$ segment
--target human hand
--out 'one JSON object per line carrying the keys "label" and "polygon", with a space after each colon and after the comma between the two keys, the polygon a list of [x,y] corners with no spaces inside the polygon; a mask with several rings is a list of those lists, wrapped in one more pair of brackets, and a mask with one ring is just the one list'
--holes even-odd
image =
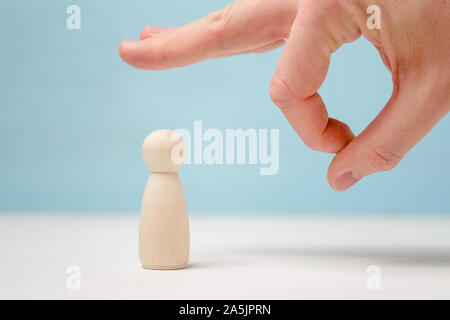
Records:
{"label": "human hand", "polygon": [[[368,174],[393,169],[410,149],[422,139],[450,111],[450,43],[448,33],[450,29],[450,2],[446,0],[410,0],[406,1],[378,0],[238,0],[225,8],[180,28],[167,29],[149,25],[141,31],[141,40],[126,40],[122,42],[119,52],[124,61],[137,68],[159,70],[189,65],[204,60],[232,56],[237,54],[266,52],[286,44],[270,84],[270,95],[275,104],[279,107],[304,143],[312,149],[336,154],[328,170],[328,180],[331,187],[338,191],[346,190]],[[317,92],[326,77],[331,54],[344,43],[356,40],[361,35],[369,40],[378,50],[386,66],[392,72],[393,90],[392,97],[376,118],[357,138],[345,123],[329,117],[323,101]],[[381,29],[370,30],[367,25],[369,15],[365,12],[371,4],[381,7]]]}

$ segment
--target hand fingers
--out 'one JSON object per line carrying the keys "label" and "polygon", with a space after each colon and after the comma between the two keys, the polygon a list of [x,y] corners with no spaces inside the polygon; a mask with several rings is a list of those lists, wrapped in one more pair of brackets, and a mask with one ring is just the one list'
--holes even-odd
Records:
{"label": "hand fingers", "polygon": [[352,140],[354,136],[347,125],[337,120],[328,117],[328,113],[320,96],[317,92],[324,80],[328,69],[331,53],[337,49],[343,42],[353,41],[360,35],[358,26],[351,21],[352,10],[347,6],[347,1],[339,1],[337,6],[333,8],[333,15],[329,15],[330,10],[327,6],[331,1],[304,1],[299,9],[299,13],[294,22],[290,34],[276,70],[271,82],[270,91],[271,98],[280,108],[294,129],[309,148],[325,152],[336,153]]}
{"label": "hand fingers", "polygon": [[166,33],[172,32],[176,29],[174,28],[166,28],[158,26],[148,25],[150,26],[146,26],[141,32],[140,36],[140,40],[144,40],[149,38],[162,35]]}
{"label": "hand fingers", "polygon": [[[257,53],[264,53],[278,48],[285,44],[285,39],[280,39],[282,40],[277,40],[268,44],[262,45],[262,46],[247,50],[234,52],[229,52],[217,55],[217,59],[218,58],[228,57],[242,54]],[[160,35],[172,32],[177,29],[173,28],[165,28],[157,26],[153,26],[149,25],[142,30],[140,37],[141,40],[148,39],[148,38],[160,36]]]}
{"label": "hand fingers", "polygon": [[[421,88],[417,82],[412,85],[403,85],[398,93],[394,92],[393,96],[386,106],[372,123],[357,137],[340,152],[334,158],[328,170],[328,180],[331,187],[339,192],[349,188],[365,176],[377,172],[393,169],[410,149],[416,144],[448,113],[449,109],[442,108],[443,105],[450,105],[450,96],[431,94],[429,88]],[[445,92],[446,88],[442,88],[441,92]]]}
{"label": "hand fingers", "polygon": [[242,52],[243,53],[263,53],[271,51],[280,47],[284,45],[286,40],[282,39],[281,40],[277,40],[273,42],[254,49]]}
{"label": "hand fingers", "polygon": [[233,56],[237,55],[254,53],[257,54],[268,52],[278,48],[284,45],[285,44],[285,40],[283,39],[281,40],[277,40],[271,43],[263,45],[263,46],[247,50],[242,51],[225,53],[221,55],[219,55],[215,58],[221,58]]}
{"label": "hand fingers", "polygon": [[269,0],[239,0],[220,10],[212,13],[206,17],[170,32],[161,34],[157,37],[152,37],[139,41],[125,41],[120,45],[119,53],[126,62],[137,68],[158,70],[189,65],[203,60],[249,50],[263,46],[284,38],[288,35],[291,25],[296,13],[297,0],[289,0],[281,2]]}

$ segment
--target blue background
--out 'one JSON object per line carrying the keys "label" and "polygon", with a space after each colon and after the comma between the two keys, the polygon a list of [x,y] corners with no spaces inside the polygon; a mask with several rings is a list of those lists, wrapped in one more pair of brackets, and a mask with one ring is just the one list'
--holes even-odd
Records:
{"label": "blue background", "polygon": [[[1,2],[0,32],[2,41],[0,59],[0,211],[45,212],[135,212],[139,210],[142,194],[149,173],[141,158],[141,146],[144,138],[151,131],[162,128],[184,128],[192,130],[194,120],[202,120],[205,128],[257,128],[280,128],[280,168],[278,176],[259,176],[259,166],[193,165],[183,167],[180,172],[191,211],[236,212],[417,213],[450,213],[449,183],[450,179],[450,120],[447,116],[429,135],[412,150],[395,170],[367,177],[351,190],[343,193],[334,192],[327,184],[326,171],[333,156],[312,151],[305,147],[269,98],[267,89],[282,49],[263,55],[250,55],[205,62],[185,68],[158,72],[136,70],[122,62],[118,54],[118,46],[123,39],[137,38],[144,25],[180,26],[226,5],[227,1],[141,0],[49,1],[10,0]],[[345,120],[357,134],[372,120],[388,100],[392,89],[389,72],[385,69],[377,52],[364,38],[346,45],[333,55],[329,74],[321,92],[331,116]],[[66,25],[66,9],[71,3],[81,6],[81,30],[67,30]]]}

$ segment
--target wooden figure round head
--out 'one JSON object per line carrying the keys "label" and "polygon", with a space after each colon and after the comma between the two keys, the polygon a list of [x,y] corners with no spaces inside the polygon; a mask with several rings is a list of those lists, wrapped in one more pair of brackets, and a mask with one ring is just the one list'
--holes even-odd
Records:
{"label": "wooden figure round head", "polygon": [[183,138],[175,131],[164,129],[151,132],[144,141],[143,146],[143,158],[146,165],[152,172],[163,172],[174,173],[178,171],[183,164],[185,155],[185,144]]}

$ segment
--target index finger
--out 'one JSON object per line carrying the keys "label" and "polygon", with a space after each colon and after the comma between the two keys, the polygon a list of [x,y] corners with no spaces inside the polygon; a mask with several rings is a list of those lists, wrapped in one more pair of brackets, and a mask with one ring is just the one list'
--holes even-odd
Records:
{"label": "index finger", "polygon": [[263,46],[286,37],[295,16],[295,11],[298,1],[294,0],[282,1],[262,0],[239,0],[220,10],[214,12],[203,18],[176,29],[171,32],[139,41],[122,41],[119,51],[124,61],[137,68],[158,70],[189,65],[204,60],[247,51]]}

